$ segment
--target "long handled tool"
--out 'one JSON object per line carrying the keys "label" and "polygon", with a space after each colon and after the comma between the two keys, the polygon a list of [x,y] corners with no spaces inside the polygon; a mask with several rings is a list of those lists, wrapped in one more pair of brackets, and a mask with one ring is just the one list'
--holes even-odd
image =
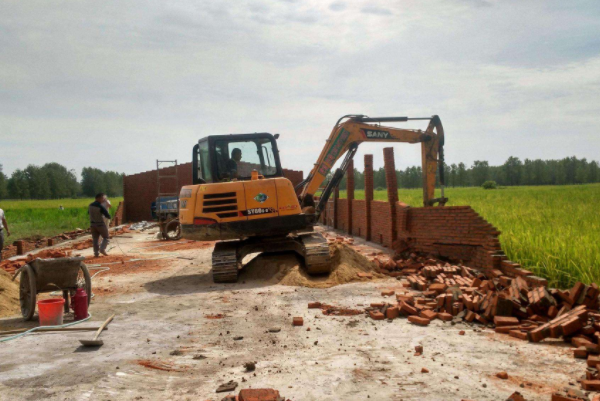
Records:
{"label": "long handled tool", "polygon": [[114,314],[108,318],[100,327],[96,333],[92,340],[81,340],[80,338],[80,343],[84,346],[88,347],[93,346],[101,346],[103,345],[103,341],[98,339],[104,328],[112,321],[115,316],[115,314]]}

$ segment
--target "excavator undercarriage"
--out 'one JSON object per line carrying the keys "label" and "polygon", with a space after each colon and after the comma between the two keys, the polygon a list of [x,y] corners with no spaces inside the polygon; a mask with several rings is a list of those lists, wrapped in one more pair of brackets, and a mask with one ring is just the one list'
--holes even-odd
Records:
{"label": "excavator undercarriage", "polygon": [[213,279],[214,283],[226,283],[237,282],[239,271],[246,256],[254,254],[263,254],[293,251],[304,260],[305,268],[310,275],[329,273],[331,269],[331,260],[328,243],[321,234],[312,232],[290,234],[285,237],[254,237],[243,240],[220,241],[216,244],[212,255]]}

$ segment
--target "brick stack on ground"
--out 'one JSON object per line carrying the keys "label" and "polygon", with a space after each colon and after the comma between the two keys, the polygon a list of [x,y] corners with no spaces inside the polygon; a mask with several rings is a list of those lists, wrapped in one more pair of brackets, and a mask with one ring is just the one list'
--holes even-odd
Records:
{"label": "brick stack on ground", "polygon": [[[380,253],[370,256],[376,272],[398,279],[406,290],[381,291],[382,301],[370,304],[365,310],[366,315],[374,320],[387,320],[405,317],[412,324],[426,326],[436,319],[447,322],[460,321],[485,325],[494,328],[495,332],[530,342],[540,342],[547,338],[561,339],[572,344],[574,357],[587,359],[586,378],[580,382],[585,391],[600,391],[600,323],[599,302],[600,288],[595,283],[588,285],[578,282],[570,290],[548,289],[546,280],[534,276],[529,272],[513,265],[499,269],[483,270],[444,262],[429,255],[412,254],[392,257]],[[346,243],[351,241],[337,238],[331,241]],[[555,399],[575,400],[578,398],[561,398],[557,395]]]}

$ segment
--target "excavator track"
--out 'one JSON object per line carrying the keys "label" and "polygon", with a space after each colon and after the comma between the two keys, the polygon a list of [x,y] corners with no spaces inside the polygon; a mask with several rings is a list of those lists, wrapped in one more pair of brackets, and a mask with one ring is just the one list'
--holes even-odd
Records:
{"label": "excavator track", "polygon": [[219,242],[216,244],[212,254],[212,270],[213,282],[218,283],[233,283],[237,282],[239,269],[238,268],[237,251],[238,241],[234,241],[232,242]]}
{"label": "excavator track", "polygon": [[315,233],[302,235],[300,237],[304,246],[304,252],[305,266],[308,273],[312,275],[315,274],[321,274],[330,273],[332,269],[332,263],[328,244],[326,239],[322,235]]}

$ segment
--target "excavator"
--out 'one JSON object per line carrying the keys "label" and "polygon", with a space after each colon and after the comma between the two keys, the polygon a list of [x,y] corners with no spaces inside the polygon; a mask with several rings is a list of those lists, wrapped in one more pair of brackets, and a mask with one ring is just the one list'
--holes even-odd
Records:
{"label": "excavator", "polygon": [[[192,164],[192,185],[182,186],[179,197],[179,216],[183,239],[217,242],[212,255],[212,276],[215,283],[236,282],[246,256],[253,254],[293,251],[303,259],[306,270],[311,275],[329,273],[332,267],[327,240],[314,230],[332,192],[340,183],[350,162],[362,142],[421,143],[423,182],[423,206],[445,206],[443,164],[444,131],[438,115],[422,118],[394,117],[370,117],[363,115],[345,115],[338,120],[309,175],[295,187],[290,180],[284,177],[277,145],[278,134],[263,133],[212,135],[203,138],[193,147]],[[381,124],[405,122],[424,119],[428,124],[425,130],[388,127]],[[441,198],[434,198],[437,168],[442,189]],[[332,167],[343,157],[340,166],[331,174]],[[320,188],[328,176],[328,184]],[[314,196],[321,190],[320,197]]]}

